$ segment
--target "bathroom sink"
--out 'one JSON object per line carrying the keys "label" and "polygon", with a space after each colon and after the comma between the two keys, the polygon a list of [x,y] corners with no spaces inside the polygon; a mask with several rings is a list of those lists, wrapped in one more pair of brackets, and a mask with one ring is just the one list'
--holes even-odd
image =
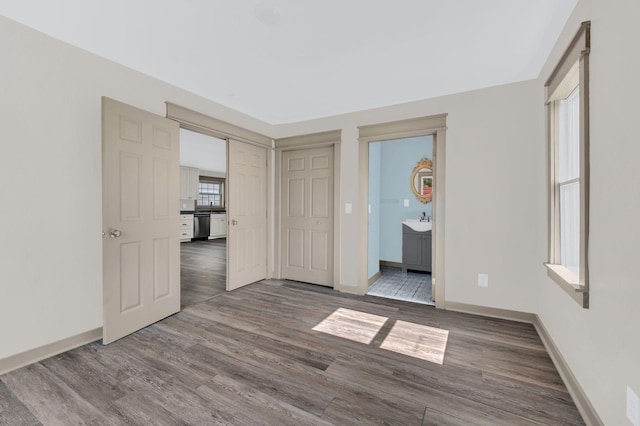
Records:
{"label": "bathroom sink", "polygon": [[408,226],[415,231],[420,232],[424,232],[432,230],[432,222],[422,221],[418,219],[407,219],[401,223]]}

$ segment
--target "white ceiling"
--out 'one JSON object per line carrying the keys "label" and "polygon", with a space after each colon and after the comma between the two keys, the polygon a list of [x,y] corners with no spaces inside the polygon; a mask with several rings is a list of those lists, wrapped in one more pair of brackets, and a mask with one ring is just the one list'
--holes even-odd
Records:
{"label": "white ceiling", "polygon": [[52,36],[272,124],[294,122],[537,78],[545,60],[577,0],[180,0],[0,0],[0,13]]}
{"label": "white ceiling", "polygon": [[226,166],[227,162],[226,153],[226,141],[206,135],[184,129],[180,129],[180,165],[198,168],[202,171],[219,172],[217,173],[226,174]]}

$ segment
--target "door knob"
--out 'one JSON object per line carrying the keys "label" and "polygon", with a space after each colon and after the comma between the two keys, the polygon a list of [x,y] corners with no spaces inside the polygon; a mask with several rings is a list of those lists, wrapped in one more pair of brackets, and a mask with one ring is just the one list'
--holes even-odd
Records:
{"label": "door knob", "polygon": [[232,225],[236,225],[238,224],[237,220],[233,219],[231,222]]}
{"label": "door knob", "polygon": [[109,236],[112,238],[116,238],[121,236],[121,231],[116,229],[112,229],[109,233]]}

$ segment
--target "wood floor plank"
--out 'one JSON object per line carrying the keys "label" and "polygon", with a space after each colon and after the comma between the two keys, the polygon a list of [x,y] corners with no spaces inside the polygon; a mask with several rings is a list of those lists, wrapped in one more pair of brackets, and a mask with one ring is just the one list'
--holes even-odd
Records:
{"label": "wood floor plank", "polygon": [[0,380],[0,425],[25,426],[34,426],[42,424],[21,401],[10,391],[2,380]]}
{"label": "wood floor plank", "polygon": [[[584,424],[533,326],[526,324],[434,309],[426,305],[338,293],[329,288],[282,280],[267,280],[230,292],[207,293],[210,279],[197,267],[200,261],[207,268],[221,268],[220,259],[211,258],[211,245],[189,243],[182,246],[194,257],[184,262],[185,269],[191,269],[183,283],[191,289],[190,304],[181,312],[106,346],[94,342],[0,377],[0,425],[64,424],[133,425],[215,424],[226,425],[362,425],[366,424],[419,425],[426,407],[428,425],[577,425]],[[399,343],[385,345],[395,324],[409,324],[403,335],[431,346],[434,333],[420,332],[423,326],[449,331],[442,365],[393,351]],[[368,324],[367,315],[379,316],[381,325],[370,343],[354,341],[348,333]],[[330,326],[320,331],[313,329],[340,309],[353,312],[341,317],[340,333]]]}
{"label": "wood floor plank", "polygon": [[289,425],[293,426],[314,425],[330,425],[316,416],[255,389],[251,386],[244,384],[226,376],[219,375],[214,378],[213,383],[199,388],[198,391],[210,400],[220,402],[226,407],[232,407],[233,411],[238,412],[250,413],[253,421],[261,421],[268,425]]}
{"label": "wood floor plank", "polygon": [[11,391],[31,412],[39,421],[46,425],[55,425],[84,424],[84,420],[98,416],[99,411],[61,381],[56,376],[40,363],[32,365],[19,369],[2,376],[3,381]]}
{"label": "wood floor plank", "polygon": [[197,240],[181,244],[181,305],[184,307],[203,302],[226,291],[226,238],[210,240]]}
{"label": "wood floor plank", "polygon": [[120,381],[110,374],[102,370],[94,368],[94,363],[79,356],[79,351],[67,352],[45,360],[41,362],[43,366],[53,373],[58,379],[75,392],[91,405],[100,411],[110,409],[109,404],[114,401],[123,397],[127,394],[120,386]]}

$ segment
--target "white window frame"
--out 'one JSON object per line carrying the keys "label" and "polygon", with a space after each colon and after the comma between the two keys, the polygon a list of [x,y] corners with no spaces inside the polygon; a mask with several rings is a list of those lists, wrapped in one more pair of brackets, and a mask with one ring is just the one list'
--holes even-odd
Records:
{"label": "white window frame", "polygon": [[[220,178],[204,176],[200,176],[198,186],[198,200],[196,200],[196,210],[223,210],[225,207],[225,199],[224,195],[225,185],[225,178]],[[219,185],[220,191],[220,205],[208,206],[199,204],[201,196],[200,185],[204,183],[209,184],[215,184]]]}
{"label": "white window frame", "polygon": [[[545,263],[549,276],[585,309],[589,307],[588,250],[589,216],[589,64],[590,42],[590,21],[583,22],[578,32],[545,84],[548,116],[547,125],[548,162],[549,180],[548,191],[549,195],[548,202],[549,231],[548,240],[548,259]],[[579,271],[577,275],[562,265],[560,242],[560,188],[562,183],[559,179],[560,102],[568,97],[577,86],[579,93],[579,173],[580,197],[579,208],[580,212],[579,225]]]}

